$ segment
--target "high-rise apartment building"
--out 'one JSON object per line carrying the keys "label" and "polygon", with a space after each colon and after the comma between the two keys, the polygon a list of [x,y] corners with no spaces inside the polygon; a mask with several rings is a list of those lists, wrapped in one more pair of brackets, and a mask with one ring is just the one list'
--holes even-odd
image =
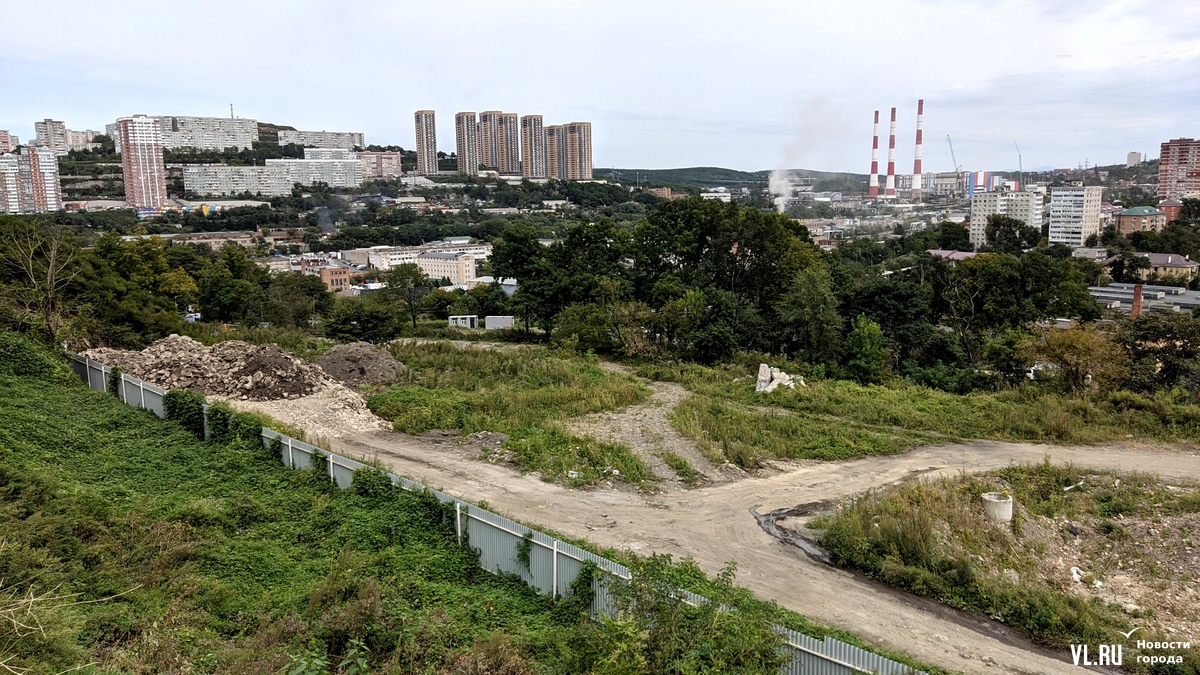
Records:
{"label": "high-rise apartment building", "polygon": [[97,149],[99,144],[95,142],[95,138],[101,133],[92,130],[78,131],[74,131],[66,129],[66,141],[68,151],[81,151]]}
{"label": "high-rise apartment building", "polygon": [[365,148],[364,134],[360,132],[295,131],[290,130],[278,130],[278,141],[280,145],[294,144],[319,148],[339,148],[349,150],[356,148]]}
{"label": "high-rise apartment building", "polygon": [[1098,186],[1073,185],[1068,187],[1052,188],[1051,193],[1049,221],[1049,243],[1054,244],[1063,244],[1074,247],[1084,246],[1087,239],[1092,235],[1100,233],[1100,223],[1102,188]]}
{"label": "high-rise apartment building", "polygon": [[417,173],[421,175],[434,175],[438,173],[437,142],[435,124],[435,113],[431,110],[419,110],[415,114],[417,167]]}
{"label": "high-rise apartment building", "polygon": [[1158,197],[1180,199],[1187,197],[1200,197],[1200,141],[1188,138],[1180,138],[1161,143],[1158,189]]}
{"label": "high-rise apartment building", "polygon": [[35,122],[35,146],[50,148],[58,156],[64,156],[68,154],[67,130],[64,122],[47,119]]}
{"label": "high-rise apartment building", "polygon": [[521,174],[527,178],[547,178],[546,161],[546,137],[542,115],[527,115],[520,118],[521,148]]}
{"label": "high-rise apartment building", "polygon": [[515,113],[502,113],[498,121],[497,152],[497,170],[502,174],[515,175],[520,173],[520,145],[519,116]]}
{"label": "high-rise apartment building", "polygon": [[0,130],[0,154],[9,153],[13,152],[19,144],[19,140],[17,136],[11,134],[5,130]]}
{"label": "high-rise apartment building", "polygon": [[115,132],[120,139],[123,177],[126,202],[142,215],[159,212],[167,203],[166,174],[163,158],[163,142],[159,119],[142,115],[117,119]]}
{"label": "high-rise apartment building", "polygon": [[971,199],[969,241],[977,249],[986,244],[986,234],[987,216],[992,215],[1000,215],[1020,220],[1026,225],[1040,230],[1042,225],[1042,199],[1039,194],[1027,192],[976,192]]}
{"label": "high-rise apartment building", "polygon": [[1141,164],[1143,160],[1143,157],[1141,152],[1132,151],[1127,153],[1127,160],[1126,167],[1129,168],[1137,166]]}
{"label": "high-rise apartment building", "polygon": [[546,127],[546,160],[548,177],[561,180],[592,180],[592,153],[591,124],[587,122],[574,122],[562,125],[554,125]]}
{"label": "high-rise apartment building", "polygon": [[62,209],[63,205],[56,152],[50,147],[26,146],[20,155],[8,154],[0,155],[0,213],[20,214],[43,213]]}
{"label": "high-rise apartment building", "polygon": [[502,111],[486,111],[479,114],[479,129],[478,133],[479,145],[479,155],[480,163],[488,169],[498,170],[499,166],[500,145],[499,141]]}
{"label": "high-rise apartment building", "polygon": [[475,112],[459,112],[455,116],[457,167],[458,172],[473,176],[477,174],[481,162],[479,134],[482,126],[477,120]]}

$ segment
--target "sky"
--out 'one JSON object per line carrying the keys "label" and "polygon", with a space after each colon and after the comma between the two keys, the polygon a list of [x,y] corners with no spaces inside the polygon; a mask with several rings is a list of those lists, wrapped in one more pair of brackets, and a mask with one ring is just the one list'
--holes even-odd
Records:
{"label": "sky", "polygon": [[340,0],[336,2],[234,0],[41,0],[5,3],[5,35],[0,41],[0,127],[28,139],[36,119],[64,120],[70,129],[95,129],[129,114],[228,116],[231,102],[236,115],[307,130],[362,131],[368,144],[414,146],[414,110],[436,110],[439,150],[454,151],[454,112],[494,110],[543,115],[547,124],[591,121],[595,167],[642,168],[717,166],[746,170],[798,168],[868,172],[873,110],[881,110],[881,164],[886,161],[888,108],[898,107],[897,173],[911,172],[917,99],[925,99],[925,172],[954,170],[947,135],[963,170],[1016,170],[1018,145],[1026,168],[1123,163],[1129,150],[1157,156],[1160,142],[1171,138],[1200,136],[1200,4],[1192,0],[1117,1],[1039,0],[816,0],[713,2],[702,0]]}

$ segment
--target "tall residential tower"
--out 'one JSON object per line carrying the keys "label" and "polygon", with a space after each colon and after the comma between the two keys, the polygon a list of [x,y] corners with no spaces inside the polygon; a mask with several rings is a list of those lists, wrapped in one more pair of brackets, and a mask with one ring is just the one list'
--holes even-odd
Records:
{"label": "tall residential tower", "polygon": [[457,172],[472,176],[477,175],[481,161],[479,152],[480,146],[479,140],[480,126],[475,112],[460,112],[455,115],[457,166]]}
{"label": "tall residential tower", "polygon": [[543,124],[543,117],[539,115],[527,115],[520,118],[522,176],[529,178],[547,178],[546,133]]}
{"label": "tall residential tower", "polygon": [[419,110],[415,114],[417,167],[417,173],[421,175],[435,175],[438,171],[437,143],[435,125],[435,114],[433,110]]}
{"label": "tall residential tower", "polygon": [[163,157],[163,143],[159,119],[142,115],[118,119],[116,125],[121,144],[122,166],[126,202],[141,214],[160,211],[167,204],[166,173]]}
{"label": "tall residential tower", "polygon": [[1200,141],[1187,138],[1180,138],[1161,143],[1158,189],[1158,197],[1180,199],[1186,197],[1200,197]]}

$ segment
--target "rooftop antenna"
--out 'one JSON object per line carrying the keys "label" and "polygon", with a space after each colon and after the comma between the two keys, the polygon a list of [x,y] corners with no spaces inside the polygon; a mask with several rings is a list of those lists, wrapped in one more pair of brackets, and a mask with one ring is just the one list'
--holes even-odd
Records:
{"label": "rooftop antenna", "polygon": [[1023,163],[1022,156],[1016,141],[1014,140],[1014,146],[1016,149],[1018,155],[1019,167],[1019,181],[1020,189],[1024,189],[1023,168]]}
{"label": "rooftop antenna", "polygon": [[231,102],[230,107],[230,115],[231,119],[235,119],[234,114],[233,104]]}

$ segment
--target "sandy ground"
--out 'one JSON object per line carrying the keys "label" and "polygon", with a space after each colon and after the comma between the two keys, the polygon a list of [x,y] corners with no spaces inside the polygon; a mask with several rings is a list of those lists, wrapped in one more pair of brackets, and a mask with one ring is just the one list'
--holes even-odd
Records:
{"label": "sandy ground", "polygon": [[1075,671],[1068,654],[1038,651],[1000,624],[962,615],[922,600],[900,594],[858,576],[823,565],[764,533],[749,510],[767,511],[823,500],[839,499],[917,476],[1002,467],[1011,463],[1039,462],[1048,455],[1055,462],[1102,468],[1137,469],[1167,477],[1200,477],[1200,453],[1144,444],[1074,447],[990,442],[929,446],[902,455],[802,466],[765,478],[749,478],[706,487],[647,495],[621,489],[576,490],[543,482],[535,475],[518,475],[509,467],[480,463],[475,452],[386,431],[346,435],[334,442],[334,450],[379,459],[396,472],[473,500],[486,500],[493,509],[533,525],[540,525],[605,546],[693,557],[706,571],[715,572],[731,558],[738,561],[738,583],[766,598],[824,623],[854,632],[871,642],[953,670],[971,673],[1063,673]]}

